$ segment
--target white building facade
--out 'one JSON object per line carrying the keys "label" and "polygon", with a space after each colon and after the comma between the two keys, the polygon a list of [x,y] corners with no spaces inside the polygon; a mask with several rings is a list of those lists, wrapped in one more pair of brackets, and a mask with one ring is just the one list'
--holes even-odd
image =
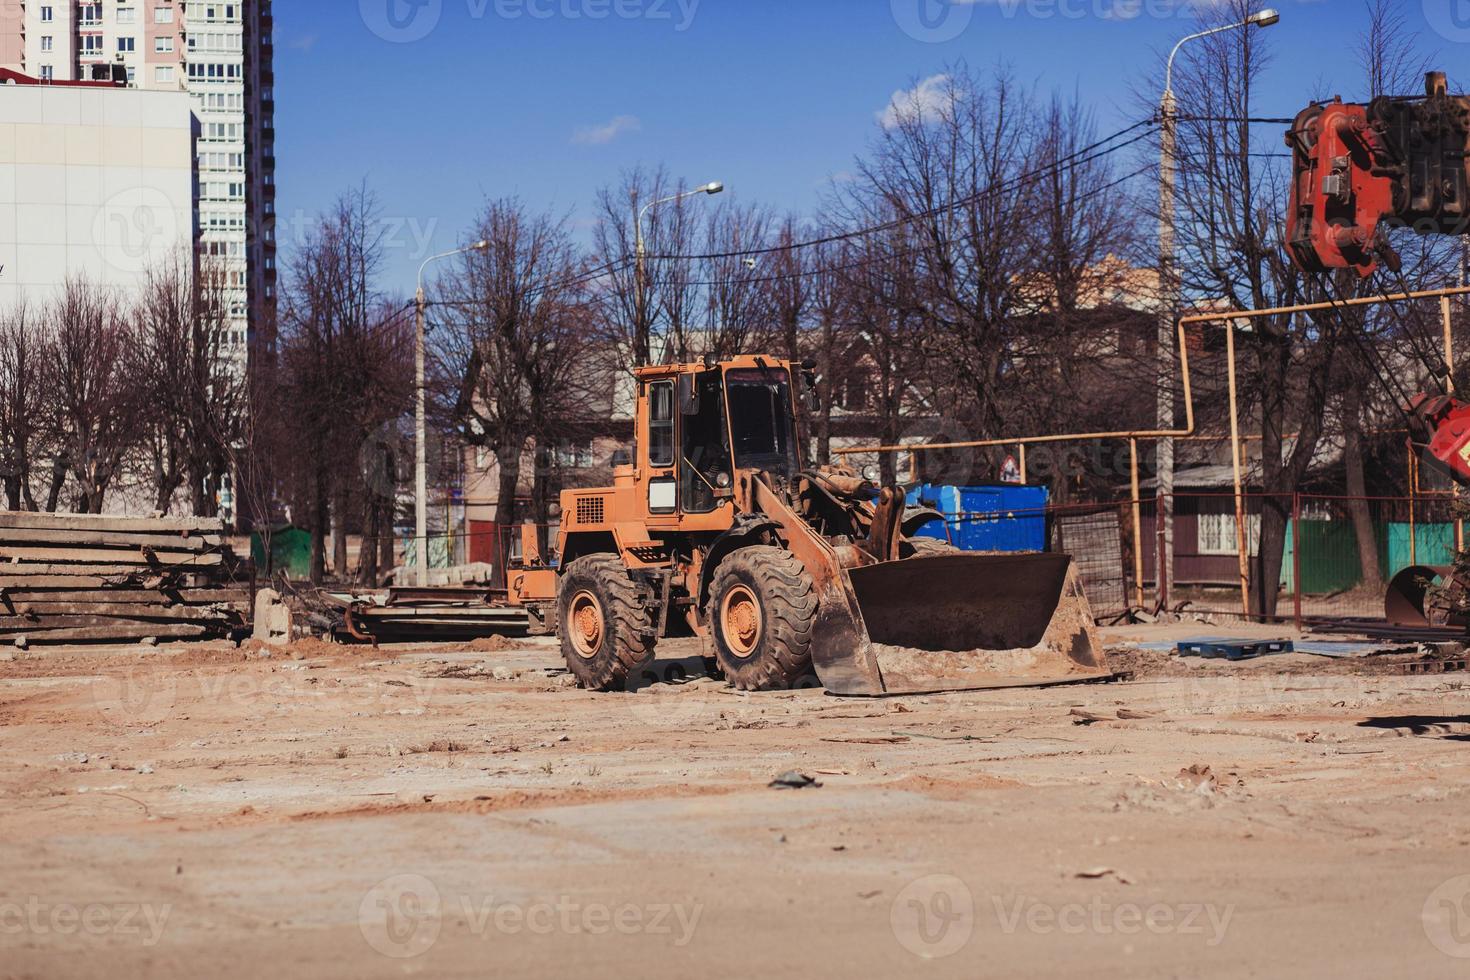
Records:
{"label": "white building facade", "polygon": [[271,0],[0,0],[0,66],[41,80],[63,82],[121,75],[130,87],[146,91],[187,94],[199,123],[195,145],[197,178],[194,196],[199,254],[219,260],[232,290],[230,345],[242,357],[256,345],[273,350],[276,324],[276,257],[274,89]]}
{"label": "white building facade", "polygon": [[148,269],[193,246],[196,240],[194,197],[196,120],[187,93],[56,86],[0,85],[0,309],[10,309],[24,298],[35,303],[50,301],[67,278],[77,276],[126,292],[136,287]]}

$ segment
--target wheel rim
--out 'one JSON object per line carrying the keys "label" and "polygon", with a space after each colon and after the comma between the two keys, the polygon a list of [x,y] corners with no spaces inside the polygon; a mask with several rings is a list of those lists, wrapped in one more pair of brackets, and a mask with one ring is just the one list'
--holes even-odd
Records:
{"label": "wheel rim", "polygon": [[568,634],[574,650],[581,658],[590,659],[596,655],[601,645],[605,627],[605,622],[600,602],[592,592],[584,590],[573,596],[569,611]]}
{"label": "wheel rim", "polygon": [[721,629],[727,645],[737,656],[746,657],[753,653],[760,640],[763,618],[760,603],[751,589],[744,585],[737,585],[727,591],[721,602]]}

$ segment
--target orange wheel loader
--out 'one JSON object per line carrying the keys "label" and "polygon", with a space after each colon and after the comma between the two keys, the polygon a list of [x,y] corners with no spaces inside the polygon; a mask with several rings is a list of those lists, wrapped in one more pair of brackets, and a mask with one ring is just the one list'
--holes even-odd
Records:
{"label": "orange wheel loader", "polygon": [[712,362],[637,369],[636,448],[615,467],[612,487],[563,491],[557,567],[527,568],[511,576],[511,600],[527,607],[534,627],[558,633],[567,665],[583,687],[598,690],[622,689],[629,674],[652,658],[659,640],[674,636],[700,636],[728,682],[743,690],[789,689],[813,675],[835,695],[875,695],[989,688],[1084,680],[1108,675],[1089,607],[1069,556],[1058,554],[966,554],[912,532],[939,515],[909,510],[899,487],[878,489],[846,469],[805,465],[798,399],[816,399],[813,366],[775,357],[743,356]]}

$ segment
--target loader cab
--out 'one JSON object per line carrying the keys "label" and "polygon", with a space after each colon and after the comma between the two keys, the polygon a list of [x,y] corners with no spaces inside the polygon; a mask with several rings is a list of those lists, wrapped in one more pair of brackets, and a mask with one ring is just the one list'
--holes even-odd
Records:
{"label": "loader cab", "polygon": [[679,365],[643,372],[638,467],[645,474],[648,514],[654,518],[716,514],[732,499],[738,470],[760,470],[785,481],[800,471],[791,368],[784,362],[769,358],[741,357],[713,365]]}

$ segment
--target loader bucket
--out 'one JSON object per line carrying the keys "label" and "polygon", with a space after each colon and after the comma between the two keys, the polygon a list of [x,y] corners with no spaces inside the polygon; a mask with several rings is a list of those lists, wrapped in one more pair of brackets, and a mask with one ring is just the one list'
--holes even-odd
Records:
{"label": "loader bucket", "polygon": [[1109,675],[1089,607],[1069,555],[1051,554],[956,554],[912,558],[846,570],[824,591],[813,652],[818,677],[835,694],[871,695],[968,690],[1079,681]]}

